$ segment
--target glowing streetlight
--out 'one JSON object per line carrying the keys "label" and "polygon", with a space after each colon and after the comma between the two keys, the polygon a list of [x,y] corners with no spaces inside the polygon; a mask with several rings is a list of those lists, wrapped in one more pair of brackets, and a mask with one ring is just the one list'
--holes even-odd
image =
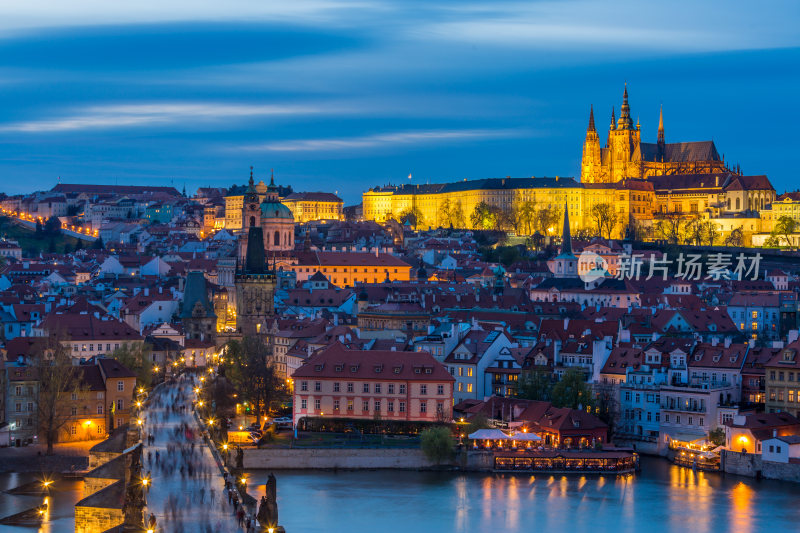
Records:
{"label": "glowing streetlight", "polygon": [[228,450],[228,444],[223,444],[223,450],[226,451]]}
{"label": "glowing streetlight", "polygon": [[137,418],[137,423],[140,427],[143,423],[143,420],[140,418],[138,420]]}
{"label": "glowing streetlight", "polygon": [[202,400],[198,401],[198,407],[203,407],[204,406],[204,402]]}
{"label": "glowing streetlight", "polygon": [[136,406],[140,408],[142,404],[141,405],[141,401],[137,401],[136,404]]}

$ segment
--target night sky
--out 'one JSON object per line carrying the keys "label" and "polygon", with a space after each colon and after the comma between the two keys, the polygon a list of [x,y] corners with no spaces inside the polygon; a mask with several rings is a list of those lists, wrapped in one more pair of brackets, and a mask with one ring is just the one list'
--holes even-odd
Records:
{"label": "night sky", "polygon": [[258,179],[268,179],[272,167],[278,182],[298,190],[337,191],[347,204],[357,203],[364,188],[387,183],[419,183],[508,176],[577,176],[590,104],[594,104],[597,126],[604,143],[612,105],[619,110],[624,82],[628,83],[632,116],[641,120],[643,140],[655,143],[659,105],[664,104],[666,142],[713,140],[727,161],[740,164],[745,174],[767,174],[779,193],[797,188],[800,123],[800,3],[795,0],[702,2],[684,1],[431,2],[363,0],[257,1],[225,0],[108,2],[100,0],[0,2],[0,190],[11,194],[51,188],[60,176],[65,183],[171,184],[189,189],[246,182],[251,164]]}

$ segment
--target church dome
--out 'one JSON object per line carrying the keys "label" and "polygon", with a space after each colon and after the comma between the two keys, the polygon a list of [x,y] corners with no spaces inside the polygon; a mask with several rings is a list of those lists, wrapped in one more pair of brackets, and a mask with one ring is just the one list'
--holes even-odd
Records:
{"label": "church dome", "polygon": [[265,200],[260,206],[262,220],[267,219],[284,219],[293,220],[293,215],[290,209],[283,204],[277,201]]}

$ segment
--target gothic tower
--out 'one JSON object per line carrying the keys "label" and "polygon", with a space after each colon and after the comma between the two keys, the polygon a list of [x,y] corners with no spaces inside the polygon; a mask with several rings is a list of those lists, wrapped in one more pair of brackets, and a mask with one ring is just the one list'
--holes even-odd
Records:
{"label": "gothic tower", "polygon": [[264,248],[264,240],[262,228],[258,225],[248,228],[248,232],[245,261],[240,264],[235,277],[236,299],[236,321],[237,331],[246,336],[260,335],[266,335],[268,330],[267,326],[268,320],[274,316],[274,293],[276,285],[276,273],[267,269]]}
{"label": "gothic tower", "polygon": [[640,155],[639,150],[640,140],[639,129],[633,125],[628,100],[627,86],[625,86],[619,120],[613,125],[613,110],[612,114],[612,124],[609,131],[608,147],[610,151],[608,159],[608,182],[618,182],[630,177],[639,177],[640,172],[639,165]]}
{"label": "gothic tower", "polygon": [[593,113],[593,106],[590,106],[590,112],[589,123],[583,148],[581,175],[581,181],[587,183],[598,183],[603,181],[602,176],[602,170],[601,151],[599,139],[595,125]]}
{"label": "gothic tower", "polygon": [[657,137],[657,155],[656,162],[663,162],[664,157],[665,153],[665,139],[663,119],[663,104],[660,109],[659,119],[659,123]]}

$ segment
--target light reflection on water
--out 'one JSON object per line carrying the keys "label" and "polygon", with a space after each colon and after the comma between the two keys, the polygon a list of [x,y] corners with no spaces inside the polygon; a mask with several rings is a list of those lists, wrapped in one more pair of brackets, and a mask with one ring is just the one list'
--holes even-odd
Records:
{"label": "light reflection on water", "polygon": [[[47,519],[40,528],[34,528],[7,526],[0,525],[0,532],[9,533],[23,532],[28,533],[64,533],[74,531],[74,505],[82,496],[83,482],[79,480],[59,480],[54,483],[48,497],[50,505],[47,514]],[[39,505],[43,502],[44,497],[37,495],[13,495],[3,492],[41,478],[33,474],[0,473],[0,517],[4,517],[21,512]]]}
{"label": "light reflection on water", "polygon": [[[715,532],[753,533],[766,530],[783,531],[795,530],[800,518],[800,485],[697,472],[671,465],[664,460],[643,458],[643,472],[635,476],[606,477],[497,474],[493,475],[397,471],[277,472],[280,520],[289,532],[352,532],[406,533],[410,531],[434,531],[438,533],[474,533],[492,531],[515,533],[537,531],[648,532]],[[254,471],[248,475],[261,491],[268,472]]]}

